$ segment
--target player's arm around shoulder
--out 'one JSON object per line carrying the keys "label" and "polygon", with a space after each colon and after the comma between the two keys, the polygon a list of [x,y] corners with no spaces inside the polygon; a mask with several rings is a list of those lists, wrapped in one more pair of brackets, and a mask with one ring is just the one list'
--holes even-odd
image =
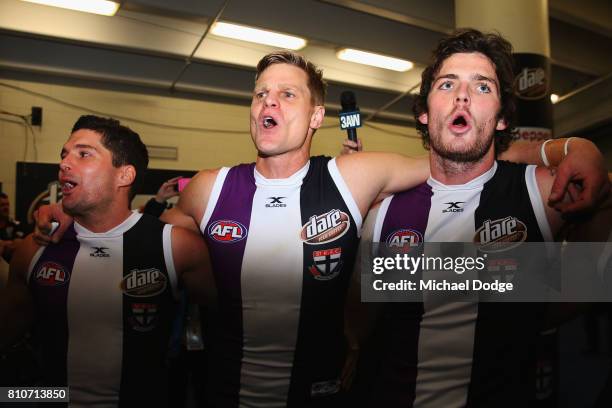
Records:
{"label": "player's arm around shoulder", "polygon": [[209,255],[206,243],[200,234],[185,228],[174,226],[172,229],[172,252],[175,267],[180,284],[188,291],[190,299],[193,299],[197,303],[209,305],[216,301],[216,288]]}
{"label": "player's arm around shoulder", "polygon": [[394,153],[378,152],[358,152],[348,155],[343,155],[336,158],[338,169],[352,194],[363,216],[365,216],[372,203],[382,199],[394,193],[410,189],[426,181],[430,173],[428,156],[413,158]]}
{"label": "player's arm around shoulder", "polygon": [[30,233],[16,248],[10,264],[9,275],[7,286],[0,291],[0,350],[5,347],[11,344],[16,340],[28,329],[32,322],[34,315],[34,310],[32,300],[27,284],[27,275],[30,263],[39,247],[34,241]]}
{"label": "player's arm around shoulder", "polygon": [[218,173],[219,169],[213,170],[203,170],[197,173],[181,192],[176,206],[173,208],[164,212],[160,218],[163,222],[182,227],[195,231],[199,231],[199,224],[204,214],[214,184]]}

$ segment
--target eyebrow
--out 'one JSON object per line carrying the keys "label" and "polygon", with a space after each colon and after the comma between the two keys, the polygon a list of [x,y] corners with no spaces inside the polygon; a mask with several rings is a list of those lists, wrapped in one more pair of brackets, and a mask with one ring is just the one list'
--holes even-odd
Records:
{"label": "eyebrow", "polygon": [[[493,84],[498,88],[498,84],[496,80],[480,74],[473,74],[470,79],[476,81],[484,81],[489,82]],[[434,83],[438,81],[440,79],[449,79],[458,80],[459,76],[455,74],[444,74],[446,75],[442,75],[435,78]]]}
{"label": "eyebrow", "polygon": [[[99,150],[94,147],[94,146],[86,144],[77,144],[73,147],[75,148],[84,149],[88,149],[93,150],[97,152]],[[63,147],[60,153],[60,157],[64,155],[64,153],[66,153],[69,151],[64,147]]]}

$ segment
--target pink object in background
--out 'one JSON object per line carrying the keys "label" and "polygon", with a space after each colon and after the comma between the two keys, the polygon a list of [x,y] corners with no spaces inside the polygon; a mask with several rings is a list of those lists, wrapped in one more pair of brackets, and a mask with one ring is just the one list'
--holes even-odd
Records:
{"label": "pink object in background", "polygon": [[180,192],[184,190],[184,189],[191,179],[192,178],[180,178],[178,181],[178,191]]}

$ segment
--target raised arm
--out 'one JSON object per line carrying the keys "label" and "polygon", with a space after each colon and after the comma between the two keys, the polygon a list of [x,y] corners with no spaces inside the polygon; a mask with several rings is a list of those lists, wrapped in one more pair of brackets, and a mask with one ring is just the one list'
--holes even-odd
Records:
{"label": "raised arm", "polygon": [[217,175],[219,170],[202,170],[188,183],[186,187],[180,194],[177,205],[173,208],[164,212],[160,218],[161,221],[177,226],[183,227],[195,232],[199,232],[199,225],[205,212],[209,197]]}
{"label": "raised arm", "polygon": [[[557,167],[556,177],[551,187],[551,193],[549,197],[549,203],[563,213],[567,213],[593,210],[607,195],[610,190],[610,184],[608,179],[603,157],[598,148],[589,140],[577,137],[555,139],[545,142],[523,142],[513,143],[508,151],[503,153],[500,158],[505,160],[553,167]],[[580,188],[575,190],[574,200],[564,200],[565,193],[568,191],[570,183],[578,184]],[[545,157],[547,162],[543,162]]]}
{"label": "raised arm", "polygon": [[428,157],[413,158],[393,153],[369,152],[357,152],[349,155],[343,155],[336,158],[338,169],[352,194],[363,217],[372,204],[394,193],[412,188],[424,182],[430,176]]}

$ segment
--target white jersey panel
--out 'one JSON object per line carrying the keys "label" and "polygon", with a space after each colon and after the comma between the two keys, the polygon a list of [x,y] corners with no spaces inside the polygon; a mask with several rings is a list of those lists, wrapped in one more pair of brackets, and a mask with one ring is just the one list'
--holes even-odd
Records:
{"label": "white jersey panel", "polygon": [[[255,177],[257,188],[254,196],[249,235],[243,258],[241,281],[243,312],[244,344],[241,377],[241,407],[243,398],[253,401],[259,399],[261,404],[253,403],[250,407],[272,408],[285,406],[289,388],[298,329],[303,278],[303,242],[296,237],[302,225],[300,207],[300,186],[309,168],[309,164],[287,179],[266,179],[255,170]],[[262,390],[269,390],[269,395],[262,395]]]}

